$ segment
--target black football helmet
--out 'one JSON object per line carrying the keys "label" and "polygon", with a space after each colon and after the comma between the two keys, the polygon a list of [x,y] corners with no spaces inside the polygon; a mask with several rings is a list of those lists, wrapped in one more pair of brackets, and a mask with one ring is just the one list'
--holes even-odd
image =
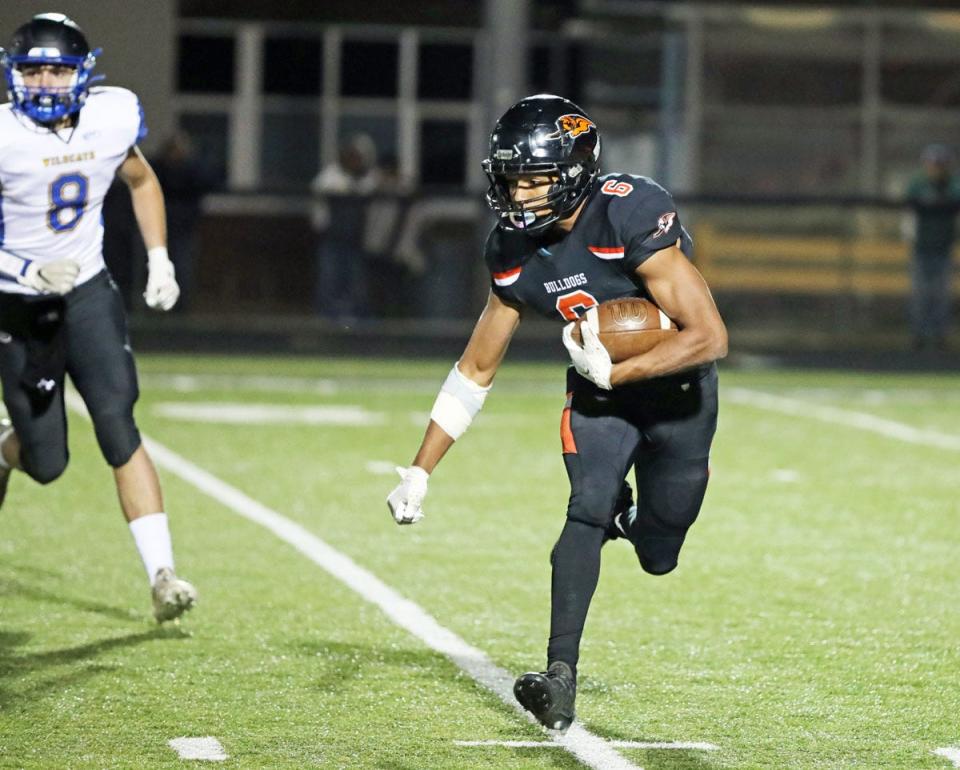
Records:
{"label": "black football helmet", "polygon": [[[89,86],[101,77],[90,77],[100,50],[91,51],[84,34],[78,25],[65,15],[57,13],[38,14],[15,31],[8,50],[0,49],[0,62],[5,72],[9,98],[14,108],[40,123],[49,124],[80,110],[86,98]],[[26,87],[19,67],[31,65],[62,65],[72,67],[75,71],[69,86],[60,88]]]}
{"label": "black football helmet", "polygon": [[[540,231],[571,214],[590,191],[599,173],[600,141],[597,125],[576,104],[564,98],[549,94],[540,94],[524,98],[506,111],[497,122],[491,135],[489,155],[481,164],[491,184],[486,195],[487,204],[499,217],[499,226],[504,230]],[[545,195],[521,203],[513,200],[508,179],[519,175],[539,175],[556,176],[556,181]],[[545,208],[545,213],[534,213]]]}

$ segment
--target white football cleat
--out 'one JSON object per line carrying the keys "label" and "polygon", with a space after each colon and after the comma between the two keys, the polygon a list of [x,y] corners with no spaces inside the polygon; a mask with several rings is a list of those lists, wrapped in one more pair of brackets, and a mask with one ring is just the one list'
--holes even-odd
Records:
{"label": "white football cleat", "polygon": [[164,567],[157,571],[152,590],[152,597],[155,617],[158,623],[177,619],[185,612],[193,607],[197,600],[197,591],[190,583],[177,577],[171,568]]}

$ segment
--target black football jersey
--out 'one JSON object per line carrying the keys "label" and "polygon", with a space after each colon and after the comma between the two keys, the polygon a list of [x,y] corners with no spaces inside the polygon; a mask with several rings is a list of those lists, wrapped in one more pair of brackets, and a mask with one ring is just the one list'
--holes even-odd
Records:
{"label": "black football jersey", "polygon": [[614,173],[599,178],[572,230],[559,239],[549,233],[537,236],[494,228],[486,241],[485,258],[490,273],[492,291],[507,303],[528,307],[545,316],[565,323],[574,320],[591,307],[607,300],[626,297],[649,297],[641,279],[635,275],[635,269],[654,253],[680,241],[682,250],[689,256],[692,241],[681,225],[672,196],[653,180],[642,176]]}

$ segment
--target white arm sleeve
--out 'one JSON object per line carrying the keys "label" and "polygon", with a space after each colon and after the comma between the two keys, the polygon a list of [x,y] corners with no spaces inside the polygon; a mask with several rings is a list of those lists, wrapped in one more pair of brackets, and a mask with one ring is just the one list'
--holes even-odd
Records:
{"label": "white arm sleeve", "polygon": [[442,429],[456,441],[465,432],[482,407],[491,386],[483,387],[469,379],[460,372],[456,363],[446,379],[436,399],[431,412],[431,418]]}

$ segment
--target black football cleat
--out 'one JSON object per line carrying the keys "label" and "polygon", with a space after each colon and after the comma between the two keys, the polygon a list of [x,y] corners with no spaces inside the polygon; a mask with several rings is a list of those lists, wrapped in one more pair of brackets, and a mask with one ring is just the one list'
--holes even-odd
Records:
{"label": "black football cleat", "polygon": [[[6,495],[9,482],[12,471],[10,467],[0,468],[0,507],[2,507]],[[5,418],[0,418],[0,443],[13,431],[10,421]]]}
{"label": "black football cleat", "polygon": [[559,660],[549,665],[547,672],[528,672],[519,677],[514,686],[514,694],[520,704],[528,711],[545,727],[549,729],[563,731],[567,730],[575,718],[575,707],[576,686],[572,671],[569,665]]}
{"label": "black football cleat", "polygon": [[629,526],[636,517],[636,509],[633,498],[632,490],[628,482],[624,481],[619,495],[614,507],[613,515],[605,531],[602,542],[604,544],[611,540],[628,537]]}

